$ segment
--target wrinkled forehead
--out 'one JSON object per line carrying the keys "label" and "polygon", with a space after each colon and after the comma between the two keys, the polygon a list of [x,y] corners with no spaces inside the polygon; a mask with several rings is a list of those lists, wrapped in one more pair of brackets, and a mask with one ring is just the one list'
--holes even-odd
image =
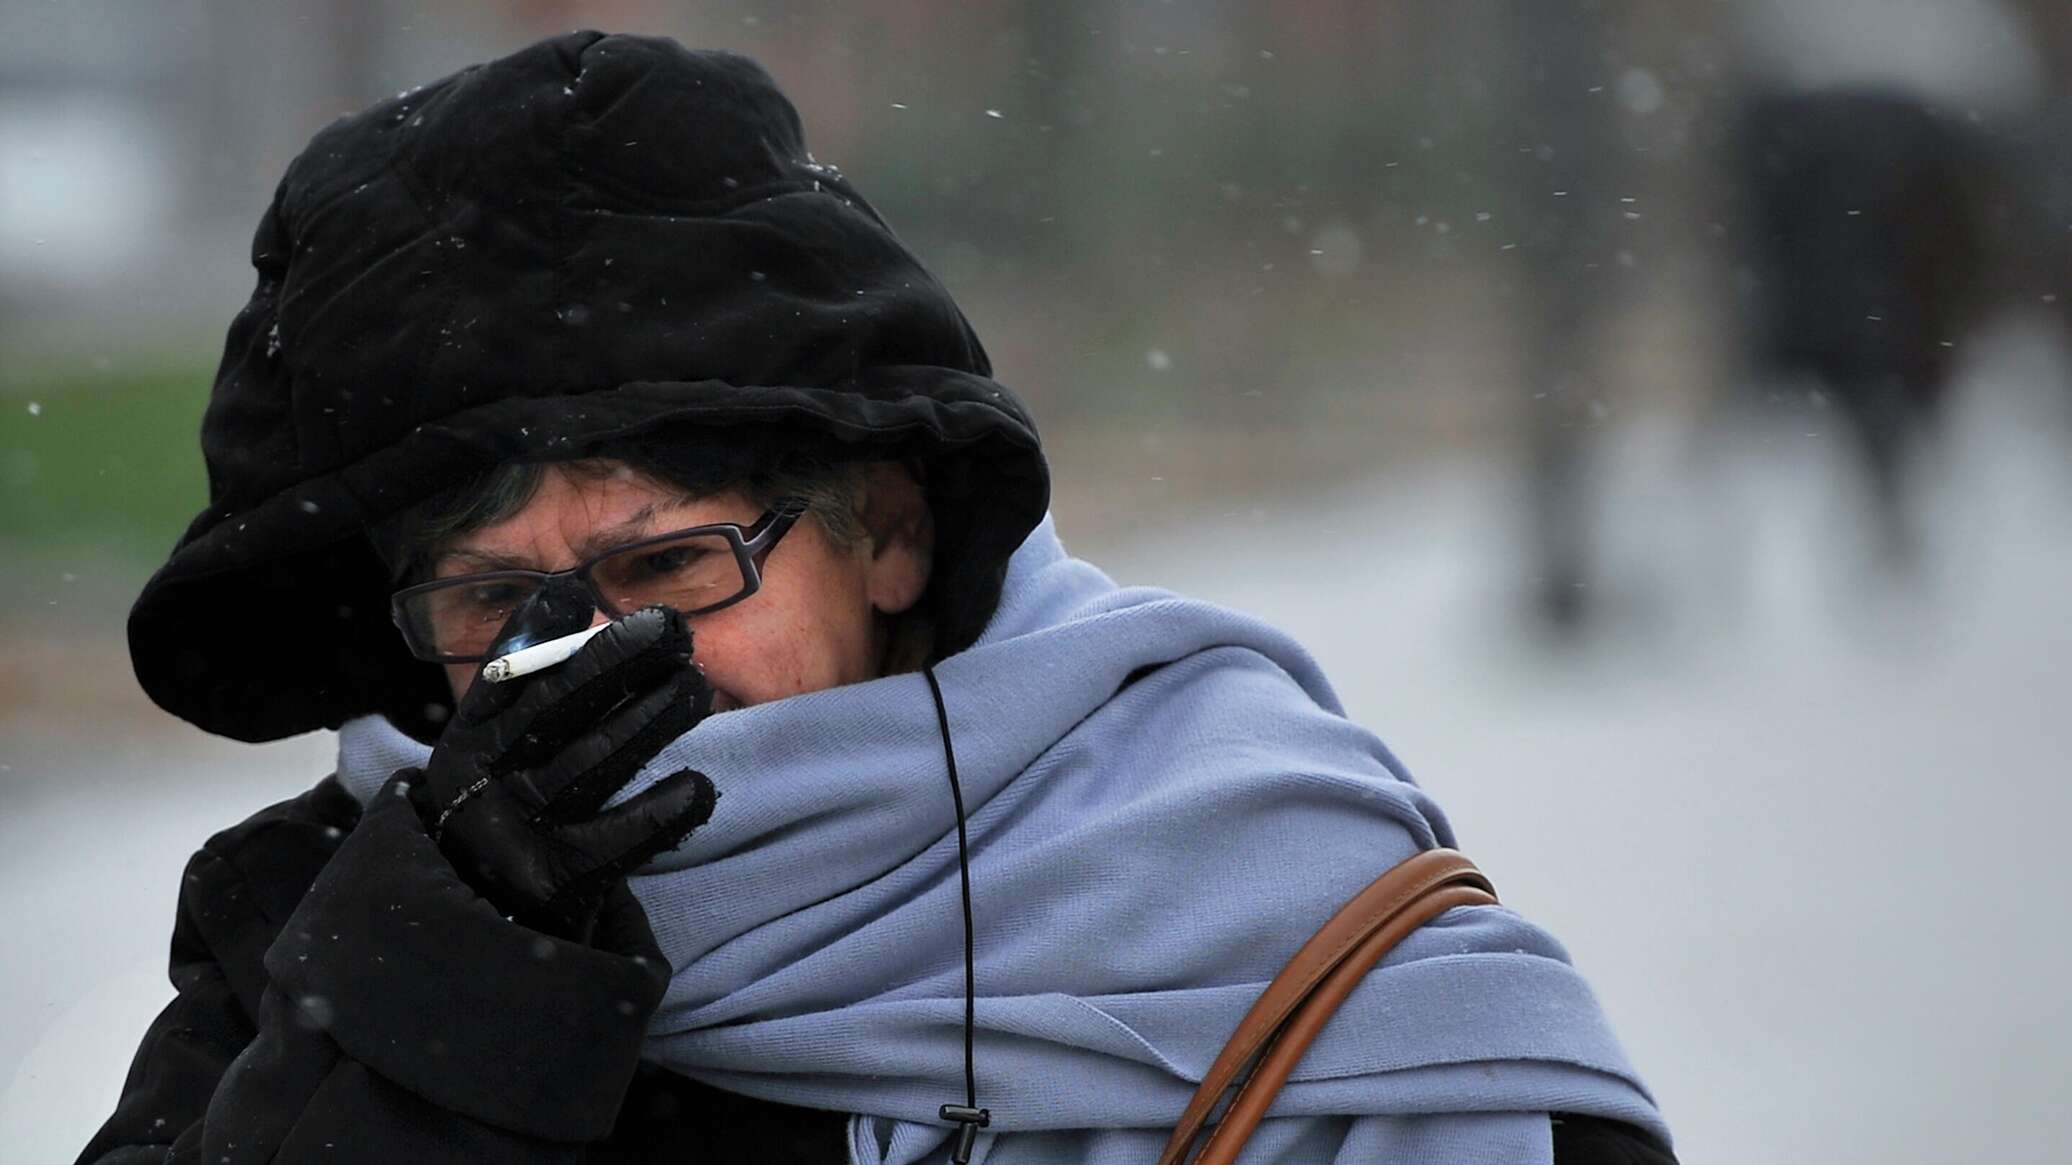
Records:
{"label": "wrinkled forehead", "polygon": [[610,458],[594,458],[579,462],[552,463],[539,467],[522,493],[514,488],[494,513],[445,532],[430,548],[434,566],[442,573],[453,559],[588,558],[655,533],[701,523],[748,520],[746,499],[738,490],[696,491]]}

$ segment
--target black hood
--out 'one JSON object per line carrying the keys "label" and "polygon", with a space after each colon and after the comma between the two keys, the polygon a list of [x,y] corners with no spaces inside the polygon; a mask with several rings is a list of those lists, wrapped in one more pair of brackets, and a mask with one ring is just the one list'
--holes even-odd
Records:
{"label": "black hood", "polygon": [[569,458],[608,438],[695,430],[700,439],[788,431],[835,439],[859,457],[923,460],[939,535],[930,596],[941,656],[970,645],[994,610],[1008,557],[1045,513],[1049,480],[1032,421],[1016,396],[991,378],[988,358],[956,305],[841,174],[810,159],[795,110],[758,65],[734,54],[690,51],[669,40],[581,32],[557,38],[385,101],[327,127],[290,166],[253,241],[257,288],[232,325],[201,432],[212,500],[135,602],[128,628],[138,681],[159,705],[209,731],[248,741],[280,738],[378,710],[419,729],[440,719],[448,695],[438,667],[409,659],[388,617],[389,578],[365,534],[366,526],[507,460]]}

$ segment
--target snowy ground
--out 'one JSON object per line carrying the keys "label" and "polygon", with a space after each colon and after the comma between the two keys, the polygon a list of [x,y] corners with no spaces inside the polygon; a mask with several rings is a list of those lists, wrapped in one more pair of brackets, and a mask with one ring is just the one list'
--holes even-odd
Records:
{"label": "snowy ground", "polygon": [[[1078,546],[1126,582],[1156,582],[1264,613],[1313,645],[1356,716],[1380,730],[1449,809],[1463,846],[1491,872],[1506,900],[1564,936],[1667,1111],[1686,1162],[1922,1162],[2039,1159],[2062,1137],[2046,1116],[2071,1068],[2072,874],[2055,844],[2072,808],[2072,424],[2042,382],[2065,374],[2052,352],[2014,336],[1980,362],[1936,478],[1929,570],[1910,588],[1877,584],[1851,526],[1850,484],[1824,456],[1840,439],[1812,419],[1748,435],[1709,463],[1665,430],[1630,428],[1607,469],[1606,634],[1566,652],[1522,635],[1507,481],[1485,466],[1466,464],[1201,516],[1118,547]],[[206,833],[322,774],[329,745],[315,736],[260,749],[163,734],[131,739],[5,724],[6,804],[0,816],[0,932],[10,938],[0,996],[0,1146],[7,1161],[66,1161],[111,1105],[138,1034],[166,997],[164,947],[180,864]]]}

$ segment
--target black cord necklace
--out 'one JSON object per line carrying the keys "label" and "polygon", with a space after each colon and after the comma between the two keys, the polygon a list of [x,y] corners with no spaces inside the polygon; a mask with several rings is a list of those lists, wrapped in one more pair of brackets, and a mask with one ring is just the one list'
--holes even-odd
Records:
{"label": "black cord necklace", "polygon": [[935,703],[956,815],[963,908],[965,972],[965,1073],[966,1095],[964,1105],[944,1104],[939,1109],[939,1119],[959,1125],[951,1160],[958,1165],[968,1165],[979,1130],[990,1125],[990,1111],[977,1106],[974,1060],[975,987],[974,931],[965,811],[942,691],[931,667],[924,667],[923,671]]}

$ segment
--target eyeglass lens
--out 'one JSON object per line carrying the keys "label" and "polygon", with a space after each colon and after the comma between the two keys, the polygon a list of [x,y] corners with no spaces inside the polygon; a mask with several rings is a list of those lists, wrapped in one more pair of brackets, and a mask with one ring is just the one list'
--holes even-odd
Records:
{"label": "eyeglass lens", "polygon": [[[726,602],[744,592],[750,585],[731,541],[722,535],[700,534],[625,550],[596,561],[588,573],[594,591],[609,615],[621,615],[651,605],[665,605],[689,614]],[[409,621],[425,644],[438,655],[462,656],[485,652],[512,615],[541,590],[540,580],[521,578],[486,578],[479,581],[456,580],[455,585],[423,591],[409,599]]]}

